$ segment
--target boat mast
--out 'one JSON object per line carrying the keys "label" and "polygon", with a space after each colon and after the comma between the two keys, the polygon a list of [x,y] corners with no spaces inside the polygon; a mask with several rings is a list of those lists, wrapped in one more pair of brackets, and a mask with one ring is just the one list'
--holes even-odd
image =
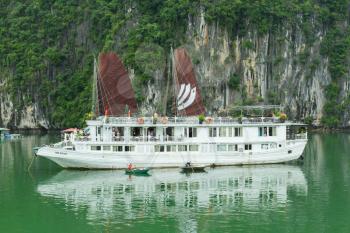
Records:
{"label": "boat mast", "polygon": [[177,94],[176,96],[177,90],[177,79],[176,70],[175,57],[174,52],[172,47],[171,45],[170,57],[171,55],[172,73],[173,80],[174,94],[174,104],[173,102],[174,115],[176,116],[178,115],[177,102]]}
{"label": "boat mast", "polygon": [[97,62],[95,56],[94,59],[94,68],[93,72],[92,89],[92,112],[94,116],[98,116],[97,115],[99,112],[98,93],[97,86],[98,71],[97,70]]}

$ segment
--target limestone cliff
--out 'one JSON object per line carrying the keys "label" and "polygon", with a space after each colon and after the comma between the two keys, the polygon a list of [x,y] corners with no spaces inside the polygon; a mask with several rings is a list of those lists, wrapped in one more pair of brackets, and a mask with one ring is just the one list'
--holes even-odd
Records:
{"label": "limestone cliff", "polygon": [[[320,55],[320,45],[324,34],[321,30],[316,35],[318,39],[310,46],[306,46],[306,39],[299,28],[282,28],[278,35],[270,33],[261,35],[255,29],[249,30],[246,36],[230,35],[225,29],[214,23],[208,25],[203,14],[199,17],[189,18],[186,36],[186,42],[181,45],[187,48],[192,58],[197,75],[198,81],[201,85],[203,98],[208,112],[215,113],[234,105],[251,104],[279,104],[283,106],[291,119],[302,120],[307,117],[312,117],[315,124],[320,124],[326,99],[324,93],[331,80],[330,74],[328,70],[328,58]],[[162,90],[166,87],[166,80],[161,71],[167,67],[163,67],[157,71],[158,75],[152,74],[160,81],[148,86],[146,101],[142,106],[143,113],[156,110],[165,94]],[[237,88],[230,88],[228,83],[232,76],[238,76],[239,84]],[[344,87],[344,91],[346,94],[348,89]]]}
{"label": "limestone cliff", "polygon": [[[91,81],[93,61],[100,51],[115,50],[122,58],[129,72],[137,97],[140,114],[151,114],[155,111],[171,113],[173,98],[173,86],[171,66],[171,48],[185,47],[192,59],[207,112],[214,115],[235,105],[282,104],[290,119],[302,120],[334,127],[349,127],[350,85],[349,79],[350,37],[346,9],[341,1],[309,4],[296,1],[262,1],[251,7],[248,2],[207,0],[203,1],[122,1],[110,1],[67,3],[54,2],[50,3],[11,3],[0,9],[0,53],[5,55],[0,60],[0,126],[16,128],[56,128],[81,125],[91,105]],[[259,24],[259,20],[266,23]]]}

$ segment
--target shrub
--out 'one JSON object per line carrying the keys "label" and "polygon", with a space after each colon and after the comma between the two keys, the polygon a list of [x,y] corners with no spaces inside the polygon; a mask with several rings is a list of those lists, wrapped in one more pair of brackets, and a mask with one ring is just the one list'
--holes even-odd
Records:
{"label": "shrub", "polygon": [[204,114],[200,114],[198,117],[198,119],[200,123],[204,122],[205,118]]}
{"label": "shrub", "polygon": [[308,125],[312,125],[312,124],[314,120],[315,119],[311,116],[307,116],[306,118],[305,116],[304,123]]}
{"label": "shrub", "polygon": [[228,84],[229,87],[234,90],[238,90],[240,85],[240,77],[236,74],[232,74],[229,79]]}

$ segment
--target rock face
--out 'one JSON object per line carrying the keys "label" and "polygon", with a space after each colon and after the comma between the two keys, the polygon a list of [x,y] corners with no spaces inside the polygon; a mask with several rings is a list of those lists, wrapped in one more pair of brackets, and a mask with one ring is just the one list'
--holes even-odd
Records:
{"label": "rock face", "polygon": [[[196,61],[196,70],[201,83],[206,90],[204,99],[211,99],[206,104],[209,110],[215,110],[242,102],[242,96],[251,103],[259,102],[281,104],[293,119],[302,119],[310,115],[318,121],[322,116],[322,110],[325,102],[324,87],[330,83],[331,79],[328,69],[328,59],[320,56],[320,46],[323,36],[321,31],[317,33],[317,39],[311,46],[307,46],[302,32],[298,29],[282,28],[279,33],[269,33],[261,35],[252,29],[243,37],[229,35],[227,31],[215,24],[208,25],[202,17],[191,19],[188,27],[187,36],[189,42],[185,45],[190,51],[192,59]],[[232,75],[240,76],[240,87],[234,90],[227,85]]]}
{"label": "rock face", "polygon": [[[307,117],[313,117],[315,123],[319,123],[323,113],[323,108],[326,102],[325,87],[330,84],[331,80],[328,64],[328,58],[320,55],[320,45],[326,32],[318,31],[316,35],[316,40],[306,46],[307,40],[299,27],[280,27],[278,32],[258,33],[254,28],[248,29],[243,37],[229,32],[223,26],[216,23],[207,23],[203,13],[195,17],[189,16],[187,28],[184,42],[181,46],[185,47],[192,59],[207,112],[213,114],[237,104],[282,104],[291,119],[303,119]],[[143,114],[155,111],[165,112],[165,108],[171,109],[173,83],[170,70],[171,56],[170,51],[164,51],[163,60],[158,67],[148,72],[154,78],[141,88],[144,95],[143,102],[139,104],[139,109]],[[38,103],[27,104],[18,111],[10,97],[0,86],[0,125],[15,128],[51,128],[58,123],[49,121],[46,110],[40,108]],[[341,92],[344,97],[349,93],[350,84],[344,81]],[[121,41],[126,35],[127,28],[121,28],[122,36],[116,35],[115,41]],[[128,67],[131,79],[135,79],[134,67]],[[348,126],[345,116],[343,126]],[[81,41],[80,34],[78,33],[77,40]],[[123,52],[116,46],[119,54]],[[83,33],[85,38],[89,30]],[[131,27],[128,23],[124,27]],[[87,21],[84,25],[90,25]]]}
{"label": "rock face", "polygon": [[4,125],[7,127],[23,129],[35,129],[42,128],[49,129],[49,123],[39,108],[37,104],[27,105],[20,112],[15,108],[11,100],[9,95],[5,93],[0,93],[0,125]]}
{"label": "rock face", "polygon": [[[323,34],[320,30],[317,35],[318,39],[311,46],[307,46],[302,32],[298,29],[284,28],[277,34],[268,33],[261,35],[255,30],[248,31],[247,35],[242,37],[236,36],[230,36],[226,30],[216,24],[206,24],[203,13],[200,17],[190,18],[186,35],[186,43],[182,45],[188,50],[193,62],[201,89],[207,112],[215,113],[236,104],[281,104],[292,119],[303,119],[309,116],[313,117],[317,125],[321,118],[325,101],[324,88],[332,81],[328,69],[328,59],[321,56],[319,52]],[[150,109],[153,103],[158,103],[166,95],[162,91],[167,83],[156,83],[149,88],[145,103],[142,107],[143,112],[155,111],[157,105]],[[239,77],[239,86],[231,89],[229,83],[231,77]],[[153,99],[154,95],[158,98]]]}

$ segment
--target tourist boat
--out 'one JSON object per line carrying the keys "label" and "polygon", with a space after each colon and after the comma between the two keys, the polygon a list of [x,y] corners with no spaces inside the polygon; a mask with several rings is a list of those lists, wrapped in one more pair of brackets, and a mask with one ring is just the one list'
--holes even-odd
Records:
{"label": "tourist boat", "polygon": [[10,133],[10,130],[6,128],[0,128],[0,139],[3,139],[9,137]]}
{"label": "tourist boat", "polygon": [[11,134],[9,129],[5,128],[0,128],[0,139],[8,139],[12,140],[19,139],[23,136],[20,134]]}
{"label": "tourist boat", "polygon": [[[195,167],[212,166],[254,164],[280,163],[298,159],[302,154],[307,142],[307,134],[305,125],[288,121],[274,117],[244,117],[237,118],[204,116],[205,110],[190,59],[185,49],[181,48],[174,51],[173,60],[173,72],[175,92],[175,111],[174,116],[170,117],[152,114],[148,117],[137,115],[137,106],[131,83],[126,70],[118,56],[114,53],[101,54],[99,58],[99,66],[95,61],[94,82],[94,98],[93,111],[98,117],[86,121],[87,127],[84,131],[80,130],[71,134],[61,142],[40,148],[36,154],[51,160],[64,168],[109,169],[126,169],[129,163],[139,168],[146,167],[152,168],[159,167],[183,167],[188,163]],[[255,109],[265,110],[270,106],[256,106]],[[244,107],[249,110],[254,107]]]}

